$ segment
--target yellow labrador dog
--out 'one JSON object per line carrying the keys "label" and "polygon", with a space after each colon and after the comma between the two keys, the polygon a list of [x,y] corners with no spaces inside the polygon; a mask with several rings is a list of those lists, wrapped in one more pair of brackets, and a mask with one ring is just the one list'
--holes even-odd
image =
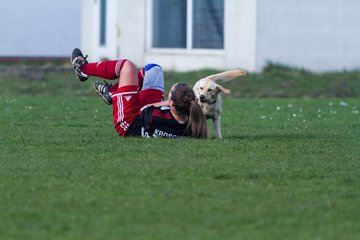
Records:
{"label": "yellow labrador dog", "polygon": [[207,119],[212,119],[213,121],[217,138],[222,139],[221,128],[221,123],[220,118],[222,107],[221,93],[229,94],[230,90],[223,87],[215,82],[222,79],[223,82],[231,80],[237,77],[246,75],[246,72],[242,70],[231,70],[220,73],[208,76],[196,82],[193,88],[196,97]]}

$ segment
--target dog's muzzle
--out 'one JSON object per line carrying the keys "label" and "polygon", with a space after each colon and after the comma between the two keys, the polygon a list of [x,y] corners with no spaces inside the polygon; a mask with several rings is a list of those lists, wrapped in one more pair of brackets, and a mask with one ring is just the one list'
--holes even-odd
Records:
{"label": "dog's muzzle", "polygon": [[200,98],[199,99],[201,103],[204,103],[213,104],[217,102],[217,101],[216,97],[215,99],[206,99],[206,97],[204,95],[200,95]]}

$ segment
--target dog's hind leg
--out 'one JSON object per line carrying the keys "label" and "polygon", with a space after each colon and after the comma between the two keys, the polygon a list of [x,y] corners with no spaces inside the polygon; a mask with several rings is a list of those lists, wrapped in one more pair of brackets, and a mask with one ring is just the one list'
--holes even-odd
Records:
{"label": "dog's hind leg", "polygon": [[220,117],[217,118],[213,120],[213,121],[215,129],[216,136],[218,139],[222,139],[221,128],[221,121]]}

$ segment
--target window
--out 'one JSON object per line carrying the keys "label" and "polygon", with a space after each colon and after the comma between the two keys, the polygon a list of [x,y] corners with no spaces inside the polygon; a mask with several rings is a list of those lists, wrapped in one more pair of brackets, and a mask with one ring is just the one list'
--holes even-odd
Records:
{"label": "window", "polygon": [[186,48],[186,13],[187,5],[186,1],[180,0],[153,0],[153,47],[160,48]]}
{"label": "window", "polygon": [[151,46],[154,48],[176,48],[199,49],[223,49],[224,27],[224,0],[153,0],[152,15],[152,41]]}
{"label": "window", "polygon": [[194,48],[223,49],[223,33],[224,25],[223,27],[224,11],[224,0],[193,0],[193,30],[192,47]]}
{"label": "window", "polygon": [[105,46],[106,44],[106,0],[101,0],[100,3],[100,46]]}

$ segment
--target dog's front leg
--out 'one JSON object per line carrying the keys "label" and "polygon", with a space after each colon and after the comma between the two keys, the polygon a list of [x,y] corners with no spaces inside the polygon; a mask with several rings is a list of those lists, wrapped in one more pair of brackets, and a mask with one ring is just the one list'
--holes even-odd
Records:
{"label": "dog's front leg", "polygon": [[221,128],[221,120],[219,116],[217,119],[216,117],[213,121],[215,129],[216,136],[218,139],[222,139]]}

